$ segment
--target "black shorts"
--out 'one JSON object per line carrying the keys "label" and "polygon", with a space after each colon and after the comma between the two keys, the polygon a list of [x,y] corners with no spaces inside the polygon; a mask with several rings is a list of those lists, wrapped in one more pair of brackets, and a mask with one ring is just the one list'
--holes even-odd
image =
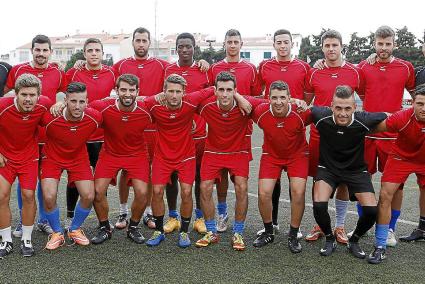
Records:
{"label": "black shorts", "polygon": [[90,162],[91,167],[94,169],[96,166],[98,159],[99,155],[103,142],[90,142],[86,144]]}
{"label": "black shorts", "polygon": [[333,198],[336,188],[341,184],[347,185],[351,201],[356,201],[357,199],[355,196],[356,193],[362,193],[369,192],[374,193],[374,189],[372,184],[371,177],[367,170],[356,172],[334,173],[325,168],[321,166],[318,166],[317,174],[315,180],[316,181],[322,180],[329,184],[333,190],[331,198]]}

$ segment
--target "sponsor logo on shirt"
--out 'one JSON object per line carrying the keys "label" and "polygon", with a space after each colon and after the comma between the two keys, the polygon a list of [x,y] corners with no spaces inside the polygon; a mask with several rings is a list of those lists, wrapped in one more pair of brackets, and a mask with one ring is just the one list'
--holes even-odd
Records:
{"label": "sponsor logo on shirt", "polygon": [[125,122],[128,122],[129,118],[128,116],[122,116],[122,119],[121,120]]}
{"label": "sponsor logo on shirt", "polygon": [[229,114],[227,113],[222,113],[222,117],[227,118],[229,117]]}
{"label": "sponsor logo on shirt", "polygon": [[338,129],[337,134],[343,135],[345,133],[343,131],[339,130]]}
{"label": "sponsor logo on shirt", "polygon": [[176,118],[176,114],[175,113],[171,113],[169,117],[171,119],[175,119]]}
{"label": "sponsor logo on shirt", "polygon": [[277,122],[276,125],[277,128],[283,128],[284,126],[284,122]]}
{"label": "sponsor logo on shirt", "polygon": [[91,77],[95,80],[97,80],[99,78],[98,75],[99,74],[95,74]]}
{"label": "sponsor logo on shirt", "polygon": [[229,72],[234,73],[236,72],[234,68],[231,68],[229,71]]}
{"label": "sponsor logo on shirt", "polygon": [[43,73],[38,73],[37,76],[39,78],[43,78]]}
{"label": "sponsor logo on shirt", "polygon": [[30,115],[24,115],[23,117],[22,115],[22,120],[24,120],[25,121],[30,119]]}
{"label": "sponsor logo on shirt", "polygon": [[423,133],[425,133],[425,128],[422,128],[421,131]]}
{"label": "sponsor logo on shirt", "polygon": [[139,64],[137,67],[137,68],[142,69],[144,68],[144,65],[143,64]]}
{"label": "sponsor logo on shirt", "polygon": [[379,70],[382,71],[386,71],[386,70],[385,66],[381,66]]}
{"label": "sponsor logo on shirt", "polygon": [[286,72],[287,70],[287,68],[285,67],[281,67],[281,72]]}
{"label": "sponsor logo on shirt", "polygon": [[331,78],[336,79],[338,78],[338,73],[333,73],[332,75],[331,73]]}
{"label": "sponsor logo on shirt", "polygon": [[77,131],[78,126],[70,126],[70,131]]}

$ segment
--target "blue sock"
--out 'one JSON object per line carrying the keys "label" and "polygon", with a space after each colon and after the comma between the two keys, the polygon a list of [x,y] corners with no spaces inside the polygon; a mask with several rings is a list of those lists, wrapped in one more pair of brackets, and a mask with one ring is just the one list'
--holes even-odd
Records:
{"label": "blue sock", "polygon": [[38,181],[37,188],[37,199],[38,203],[39,215],[38,223],[42,223],[45,221],[47,221],[46,213],[44,207],[43,195],[42,192],[41,183],[42,182]]}
{"label": "blue sock", "polygon": [[388,235],[389,225],[387,224],[376,224],[375,235],[375,246],[378,247],[386,248],[386,244]]}
{"label": "blue sock", "polygon": [[208,233],[210,231],[214,233],[217,233],[217,229],[216,220],[214,219],[210,220],[206,220],[205,223]]}
{"label": "blue sock", "polygon": [[393,230],[391,231],[395,231],[396,224],[401,212],[402,211],[392,209],[391,212],[391,219],[389,224],[389,228]]}
{"label": "blue sock", "polygon": [[234,221],[233,226],[233,233],[237,233],[242,235],[244,231],[244,223],[246,222],[242,221]]}
{"label": "blue sock", "polygon": [[220,202],[217,204],[217,208],[219,215],[226,215],[227,213],[227,203],[225,202]]}
{"label": "blue sock", "polygon": [[17,196],[18,206],[19,210],[22,211],[22,202],[21,187],[19,181],[18,181],[16,189]]}
{"label": "blue sock", "polygon": [[176,211],[178,210],[169,210],[169,217],[174,218],[176,218],[176,220],[179,216],[178,212]]}
{"label": "blue sock", "polygon": [[363,215],[363,209],[359,202],[356,203],[356,205],[359,218],[360,217],[364,216]]}
{"label": "blue sock", "polygon": [[73,231],[81,227],[81,225],[82,225],[89,214],[91,210],[91,208],[82,208],[80,204],[80,202],[78,202],[75,209],[74,217],[71,223],[70,227],[70,231]]}
{"label": "blue sock", "polygon": [[198,219],[203,218],[203,214],[201,209],[197,209],[196,207],[195,212],[196,219]]}
{"label": "blue sock", "polygon": [[60,223],[60,214],[59,209],[57,206],[51,213],[45,212],[45,215],[48,221],[54,232],[58,232],[63,233],[63,230]]}

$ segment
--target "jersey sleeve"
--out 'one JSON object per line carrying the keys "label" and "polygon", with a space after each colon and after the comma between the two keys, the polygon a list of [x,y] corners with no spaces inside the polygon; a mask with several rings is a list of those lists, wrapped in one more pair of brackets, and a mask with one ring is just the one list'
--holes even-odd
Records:
{"label": "jersey sleeve", "polygon": [[13,66],[8,75],[6,83],[6,87],[9,89],[14,89],[15,82],[16,80],[15,76],[16,72],[16,66]]}
{"label": "jersey sleeve", "polygon": [[72,81],[73,83],[73,79],[74,75],[77,71],[77,69],[73,68],[69,69],[65,74],[65,86],[68,86]]}
{"label": "jersey sleeve", "polygon": [[215,88],[213,87],[209,87],[198,91],[187,94],[184,98],[186,101],[196,106],[197,107],[199,106],[201,102],[209,98],[214,95],[215,91]]}
{"label": "jersey sleeve", "polygon": [[[386,123],[387,131],[396,133],[400,131],[400,129],[404,127],[409,119],[410,115],[406,115],[406,110],[401,110],[394,113],[390,116],[387,118]],[[407,116],[407,120],[406,118]]]}
{"label": "jersey sleeve", "polygon": [[313,121],[312,117],[312,113],[311,109],[307,109],[306,111],[299,113],[300,116],[304,123],[304,126],[306,126],[310,125]]}
{"label": "jersey sleeve", "polygon": [[305,94],[309,95],[314,96],[314,88],[312,83],[313,75],[315,70],[314,68],[310,68],[308,72],[306,77],[305,78],[305,91],[304,89]]}
{"label": "jersey sleeve", "polygon": [[96,101],[91,101],[88,106],[93,109],[100,112],[103,111],[103,110],[107,105],[106,101],[100,100],[94,100]]}
{"label": "jersey sleeve", "polygon": [[356,112],[356,118],[358,118],[365,126],[371,130],[374,128],[381,122],[387,118],[387,114],[383,112],[366,112],[362,111],[364,112]]}
{"label": "jersey sleeve", "polygon": [[39,125],[43,127],[50,123],[54,118],[50,113],[48,110],[47,112],[45,112],[40,121]]}
{"label": "jersey sleeve", "polygon": [[146,97],[144,101],[145,104],[148,110],[151,110],[153,106],[157,104],[157,102],[155,98],[155,96],[149,96],[151,97]]}
{"label": "jersey sleeve", "polygon": [[40,96],[39,99],[38,103],[43,106],[48,110],[50,109],[50,108],[53,104],[52,100],[49,98],[45,96]]}
{"label": "jersey sleeve", "polygon": [[326,107],[323,107],[315,106],[311,108],[311,118],[313,123],[316,124],[317,124],[317,122],[323,118],[327,117],[332,115],[332,112],[330,108]]}
{"label": "jersey sleeve", "polygon": [[363,69],[359,66],[355,69],[357,69],[359,76],[359,82],[357,87],[355,91],[361,100],[364,101],[364,100],[366,85],[365,77]]}
{"label": "jersey sleeve", "polygon": [[259,80],[259,77],[257,69],[253,66],[254,73],[254,77],[252,82],[251,83],[250,91],[252,96],[260,96],[262,91],[262,86]]}
{"label": "jersey sleeve", "polygon": [[103,121],[103,118],[100,112],[97,110],[93,108],[89,107],[90,108],[87,108],[85,112],[90,116],[93,118],[97,125],[97,127],[98,129],[101,125]]}
{"label": "jersey sleeve", "polygon": [[243,96],[252,106],[253,109],[257,108],[260,105],[264,103],[269,103],[269,100],[258,98],[257,98],[250,96]]}
{"label": "jersey sleeve", "polygon": [[413,65],[409,62],[407,62],[408,70],[408,78],[406,82],[405,88],[410,92],[413,92],[415,88],[415,71]]}
{"label": "jersey sleeve", "polygon": [[213,69],[215,65],[214,64],[212,65],[211,66],[207,72],[208,80],[208,81],[210,85],[210,86],[214,86],[215,84],[215,80],[213,72]]}

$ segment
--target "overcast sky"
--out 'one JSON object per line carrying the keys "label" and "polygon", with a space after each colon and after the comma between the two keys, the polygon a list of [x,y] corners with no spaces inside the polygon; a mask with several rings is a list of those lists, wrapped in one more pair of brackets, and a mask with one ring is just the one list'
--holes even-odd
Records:
{"label": "overcast sky", "polygon": [[[200,0],[157,0],[157,32],[164,35],[179,32],[198,32],[210,34],[221,40],[227,29],[238,28],[243,36],[258,36],[273,32],[280,28],[287,28],[293,33],[300,33],[304,36],[319,33],[322,28],[333,28],[343,33],[344,41],[348,41],[350,33],[357,32],[361,35],[367,35],[381,25],[385,24],[395,28],[401,28],[405,25],[418,37],[422,38],[425,27],[425,4],[424,0],[414,1],[403,1],[402,5],[392,1],[373,1],[367,0],[335,1],[263,0],[259,1],[213,0],[206,1]],[[148,28],[153,35],[155,31],[155,0],[141,0],[97,1],[81,0],[55,1],[51,0],[35,1],[6,0],[1,2],[2,14],[0,33],[0,54],[8,53],[15,48],[28,42],[37,34],[52,36],[73,35],[78,30],[82,33],[99,33],[103,31],[111,33],[130,33],[137,27],[142,26]],[[397,5],[386,6],[392,2]]]}

